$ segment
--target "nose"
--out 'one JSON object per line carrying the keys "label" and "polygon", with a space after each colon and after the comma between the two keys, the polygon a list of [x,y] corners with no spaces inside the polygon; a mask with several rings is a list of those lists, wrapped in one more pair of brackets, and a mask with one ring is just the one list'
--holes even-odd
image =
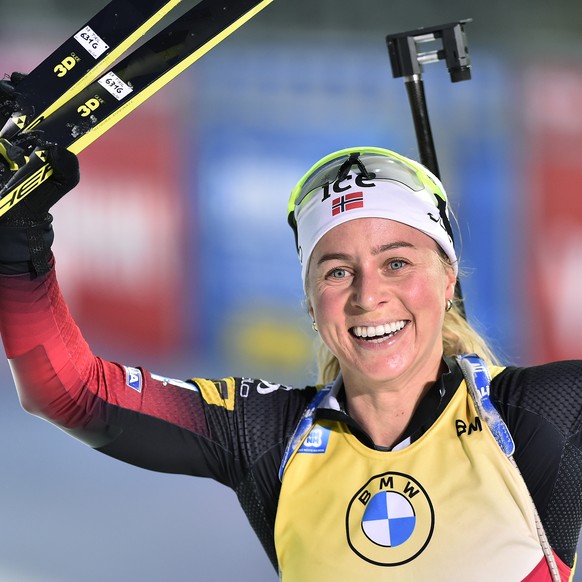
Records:
{"label": "nose", "polygon": [[368,271],[361,271],[355,279],[353,286],[353,305],[365,311],[372,311],[388,300],[388,290],[386,285],[382,280],[382,276],[373,269]]}

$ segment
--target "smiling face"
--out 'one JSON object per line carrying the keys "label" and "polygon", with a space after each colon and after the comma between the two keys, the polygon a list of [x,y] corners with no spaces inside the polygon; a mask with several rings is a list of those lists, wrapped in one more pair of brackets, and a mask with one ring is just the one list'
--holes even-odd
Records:
{"label": "smiling face", "polygon": [[406,383],[435,381],[442,359],[442,326],[446,303],[454,294],[455,274],[439,257],[435,241],[417,229],[391,220],[378,218],[360,218],[337,226],[325,234],[317,244],[311,257],[306,287],[310,311],[316,322],[322,339],[339,361],[346,388],[357,391],[366,390],[376,385],[400,387]]}

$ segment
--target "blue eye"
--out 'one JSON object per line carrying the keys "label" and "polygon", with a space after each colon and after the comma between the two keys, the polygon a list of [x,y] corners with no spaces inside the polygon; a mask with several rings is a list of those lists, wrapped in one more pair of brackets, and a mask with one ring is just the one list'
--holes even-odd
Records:
{"label": "blue eye", "polygon": [[347,273],[346,269],[340,268],[334,268],[329,272],[328,277],[334,279],[342,279],[346,277]]}
{"label": "blue eye", "polygon": [[401,269],[406,265],[406,261],[399,259],[395,259],[388,262],[390,270],[397,270]]}

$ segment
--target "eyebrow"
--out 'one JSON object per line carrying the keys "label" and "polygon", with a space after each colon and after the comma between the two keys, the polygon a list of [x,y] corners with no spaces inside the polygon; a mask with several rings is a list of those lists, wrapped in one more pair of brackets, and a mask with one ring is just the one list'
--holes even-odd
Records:
{"label": "eyebrow", "polygon": [[[414,248],[416,246],[406,241],[394,241],[394,242],[371,248],[371,255],[376,256],[384,252],[398,248]],[[328,253],[321,256],[317,263],[319,266],[327,261],[338,260],[350,260],[351,255],[344,253]]]}
{"label": "eyebrow", "polygon": [[372,255],[377,255],[389,250],[392,250],[396,248],[415,248],[415,245],[409,242],[405,241],[397,241],[376,247],[371,250]]}

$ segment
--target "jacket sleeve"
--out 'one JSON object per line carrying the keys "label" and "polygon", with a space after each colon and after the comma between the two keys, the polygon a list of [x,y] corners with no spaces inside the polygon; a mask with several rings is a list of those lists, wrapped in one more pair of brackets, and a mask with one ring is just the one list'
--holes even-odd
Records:
{"label": "jacket sleeve", "polygon": [[209,405],[204,399],[198,384],[159,377],[141,368],[124,366],[95,356],[73,320],[60,291],[54,268],[49,273],[33,278],[28,275],[0,276],[0,332],[22,406],[29,412],[47,420],[94,448],[133,464],[155,470],[213,477],[225,483],[237,477],[228,474],[226,456],[229,447],[217,442],[211,437],[207,415]]}
{"label": "jacket sleeve", "polygon": [[582,523],[582,416],[582,360],[554,362],[542,365],[523,368],[509,367],[493,379],[491,386],[494,403],[506,422],[515,442],[515,459],[536,505],[552,548],[567,565],[573,566]]}

